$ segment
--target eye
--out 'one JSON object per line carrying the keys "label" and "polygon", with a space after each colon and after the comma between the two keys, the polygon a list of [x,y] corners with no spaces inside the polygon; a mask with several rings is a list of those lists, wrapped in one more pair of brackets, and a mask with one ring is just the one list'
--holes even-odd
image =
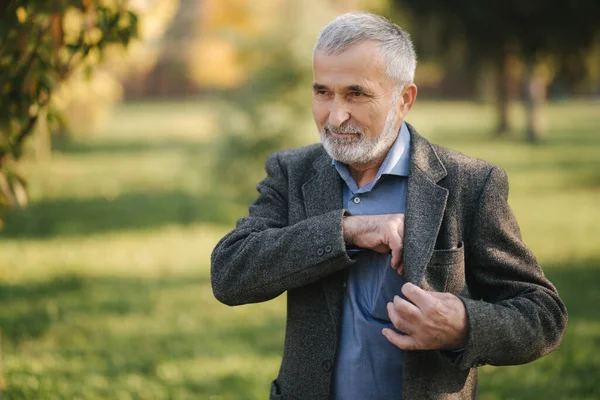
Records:
{"label": "eye", "polygon": [[353,97],[362,97],[363,95],[363,93],[362,92],[354,91],[350,93],[350,96]]}

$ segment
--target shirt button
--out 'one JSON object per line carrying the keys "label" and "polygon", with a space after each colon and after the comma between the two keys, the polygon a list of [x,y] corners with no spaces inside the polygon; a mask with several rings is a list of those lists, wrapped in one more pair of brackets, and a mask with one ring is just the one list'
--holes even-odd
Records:
{"label": "shirt button", "polygon": [[353,200],[353,201],[355,204],[359,204],[361,201],[362,200],[358,197],[355,197]]}
{"label": "shirt button", "polygon": [[331,361],[327,360],[325,360],[322,365],[324,373],[325,372],[329,372],[331,369],[332,365]]}
{"label": "shirt button", "polygon": [[343,281],[342,286],[344,288],[346,288],[347,284],[347,282],[345,281]]}

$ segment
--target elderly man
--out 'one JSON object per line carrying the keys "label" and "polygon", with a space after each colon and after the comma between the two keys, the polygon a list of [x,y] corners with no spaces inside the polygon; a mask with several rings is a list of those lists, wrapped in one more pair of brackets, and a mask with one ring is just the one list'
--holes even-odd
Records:
{"label": "elderly man", "polygon": [[559,345],[567,322],[566,308],[521,238],[517,223],[507,203],[508,182],[502,169],[430,143],[404,121],[418,94],[413,79],[417,60],[408,33],[380,16],[366,13],[352,13],[339,16],[321,31],[314,49],[313,113],[322,143],[272,154],[266,162],[267,177],[258,185],[259,195],[246,217],[239,220],[235,229],[219,242],[212,255],[212,285],[217,300],[230,305],[267,301],[287,291],[287,321],[284,352],[279,375],[272,385],[270,398],[307,400],[430,399],[464,399],[477,397],[477,366],[525,364],[550,352]]}

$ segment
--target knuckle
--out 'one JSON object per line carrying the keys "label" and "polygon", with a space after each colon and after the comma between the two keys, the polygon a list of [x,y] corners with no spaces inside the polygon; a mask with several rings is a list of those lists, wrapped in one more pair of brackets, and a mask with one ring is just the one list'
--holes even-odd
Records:
{"label": "knuckle", "polygon": [[394,315],[390,314],[390,320],[395,328],[399,330],[403,330],[401,328],[403,324],[403,320],[396,315]]}
{"label": "knuckle", "polygon": [[399,319],[395,321],[393,321],[393,325],[397,330],[402,331],[404,330],[404,327],[401,320]]}
{"label": "knuckle", "polygon": [[437,300],[433,303],[433,307],[432,308],[434,313],[438,315],[445,315],[445,306],[443,302],[439,300],[435,299]]}

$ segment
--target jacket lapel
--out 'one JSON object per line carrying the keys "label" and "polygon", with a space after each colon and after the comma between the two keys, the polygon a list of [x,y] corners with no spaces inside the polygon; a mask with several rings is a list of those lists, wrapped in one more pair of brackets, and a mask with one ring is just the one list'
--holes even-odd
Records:
{"label": "jacket lapel", "polygon": [[[332,163],[331,159],[328,155],[324,154],[313,163],[315,174],[304,184],[302,188],[306,213],[308,218],[318,216],[336,210],[341,210],[343,207],[343,199],[342,195],[343,187],[343,181]],[[345,276],[345,270],[325,278],[322,282],[323,288],[332,320],[336,333],[339,332],[340,319],[342,310],[343,292],[342,282]]]}
{"label": "jacket lapel", "polygon": [[328,155],[324,154],[313,163],[315,173],[302,187],[307,217],[314,217],[335,210],[343,209],[343,200],[342,196],[343,182],[332,163],[331,159]]}
{"label": "jacket lapel", "polygon": [[[448,174],[445,168],[429,142],[418,134],[412,126],[407,124],[411,135],[411,150],[407,194],[405,229],[404,268],[406,280],[417,284],[422,280],[425,269],[432,255],[443,217],[448,196],[448,190],[436,184]],[[343,208],[343,182],[328,155],[324,154],[313,163],[315,173],[302,187],[306,212],[308,218]],[[343,291],[341,283],[344,278],[344,271],[323,279],[323,287],[331,316],[337,332],[339,328],[343,295]]]}
{"label": "jacket lapel", "polygon": [[408,125],[411,136],[411,150],[407,194],[405,225],[404,256],[404,269],[406,280],[417,284],[423,279],[425,269],[432,255],[443,217],[448,196],[448,190],[436,184],[448,174],[445,168],[429,142],[418,134],[412,126]]}

